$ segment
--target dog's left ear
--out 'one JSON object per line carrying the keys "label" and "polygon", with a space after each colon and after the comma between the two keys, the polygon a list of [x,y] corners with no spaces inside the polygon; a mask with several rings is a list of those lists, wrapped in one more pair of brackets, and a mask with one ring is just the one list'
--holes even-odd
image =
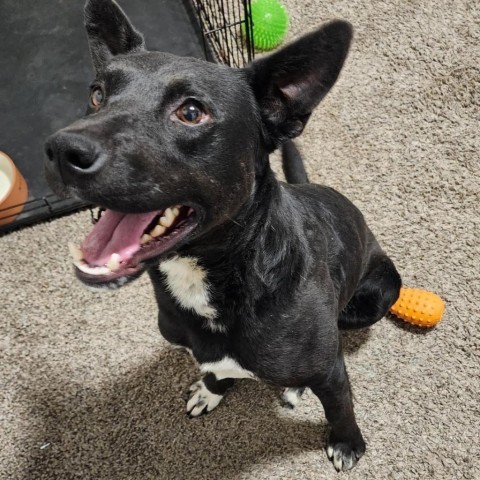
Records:
{"label": "dog's left ear", "polygon": [[352,27],[348,22],[337,20],[329,23],[276,52],[270,55],[255,61],[246,71],[261,110],[262,119],[268,136],[267,141],[272,150],[285,140],[298,136],[303,130],[312,112],[334,84],[346,58],[352,37]]}
{"label": "dog's left ear", "polygon": [[87,0],[84,10],[85,22],[85,26],[87,33],[91,55],[94,67],[97,72],[102,71],[111,58],[116,55],[123,54],[132,53],[144,50],[145,46],[143,37],[132,25],[126,15],[117,3],[113,0]]}

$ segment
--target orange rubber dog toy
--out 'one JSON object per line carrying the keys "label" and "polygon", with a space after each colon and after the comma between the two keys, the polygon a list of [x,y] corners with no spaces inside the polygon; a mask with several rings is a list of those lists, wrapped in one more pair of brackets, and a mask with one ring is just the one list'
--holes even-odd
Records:
{"label": "orange rubber dog toy", "polygon": [[401,288],[399,297],[394,305],[391,307],[390,312],[399,318],[415,325],[422,327],[434,327],[441,319],[445,309],[445,304],[439,296],[432,292],[424,290],[412,288]]}

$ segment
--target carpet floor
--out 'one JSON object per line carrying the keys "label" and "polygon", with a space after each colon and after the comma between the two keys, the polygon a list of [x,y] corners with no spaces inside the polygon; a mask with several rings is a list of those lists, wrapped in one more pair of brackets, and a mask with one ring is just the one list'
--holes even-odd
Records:
{"label": "carpet floor", "polygon": [[480,165],[479,161],[480,61],[480,7],[476,0],[375,1],[363,0],[286,0],[291,22],[290,40],[316,27],[322,21],[336,17],[349,19],[356,27],[355,41],[340,79],[311,120],[300,142],[312,180],[336,187],[361,208],[378,239],[396,263],[406,285],[435,291],[447,302],[444,320],[433,330],[421,330],[389,317],[372,328],[344,336],[357,416],[368,445],[367,453],[352,472],[336,475],[323,450],[328,428],[319,402],[310,391],[293,412],[280,407],[278,389],[248,380],[240,381],[213,414],[190,421],[184,413],[187,388],[199,375],[189,355],[171,348],[158,334],[153,291],[146,277],[113,293],[96,293],[82,287],[73,277],[66,245],[68,240],[82,238],[89,225],[89,212],[82,212],[0,237],[0,362],[1,368],[0,479],[168,480],[293,479],[480,479],[480,330]]}

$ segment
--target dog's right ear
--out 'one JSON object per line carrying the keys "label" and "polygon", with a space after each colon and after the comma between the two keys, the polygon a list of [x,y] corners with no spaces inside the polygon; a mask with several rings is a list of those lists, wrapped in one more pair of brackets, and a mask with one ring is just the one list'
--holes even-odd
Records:
{"label": "dog's right ear", "polygon": [[84,10],[85,23],[91,55],[94,67],[97,72],[102,71],[111,58],[116,55],[138,52],[145,49],[143,36],[133,27],[126,15],[117,3],[113,0],[87,0]]}

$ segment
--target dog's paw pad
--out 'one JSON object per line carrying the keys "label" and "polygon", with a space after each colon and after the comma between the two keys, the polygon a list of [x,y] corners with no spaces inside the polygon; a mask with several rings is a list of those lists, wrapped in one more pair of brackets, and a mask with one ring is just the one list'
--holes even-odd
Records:
{"label": "dog's paw pad", "polygon": [[285,388],[283,392],[281,397],[282,401],[282,405],[286,408],[290,409],[294,409],[299,402],[303,393],[304,389],[294,388]]}
{"label": "dog's paw pad", "polygon": [[353,448],[346,443],[336,443],[335,445],[329,444],[327,447],[327,456],[332,462],[334,466],[337,471],[346,471],[352,469],[356,465],[358,461],[365,452],[365,447],[361,445],[357,448]]}
{"label": "dog's paw pad", "polygon": [[191,395],[187,403],[187,414],[191,417],[197,417],[203,414],[208,413],[218,406],[223,397],[223,396],[212,393],[206,386],[202,380],[201,380],[194,383],[190,388]]}

